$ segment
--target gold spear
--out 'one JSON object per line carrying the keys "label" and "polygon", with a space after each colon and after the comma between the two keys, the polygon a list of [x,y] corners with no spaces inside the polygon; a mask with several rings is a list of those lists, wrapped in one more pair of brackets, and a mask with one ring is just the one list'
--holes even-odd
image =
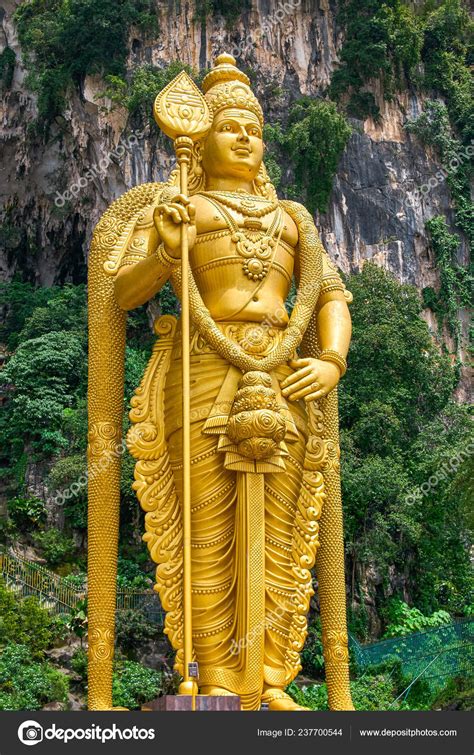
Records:
{"label": "gold spear", "polygon": [[[188,271],[189,263],[188,236],[187,224],[181,223],[181,253],[182,285],[181,308],[183,396],[182,409],[183,417],[183,483],[182,504],[183,526],[183,593],[184,613],[184,678],[179,688],[179,694],[193,695],[193,710],[197,688],[197,665],[192,663],[193,644],[192,633],[191,533],[190,443],[190,360]],[[188,188],[188,170],[191,158],[193,143],[206,135],[211,127],[212,121],[211,113],[201,92],[186,72],[182,71],[157,96],[154,105],[154,118],[163,132],[173,139],[179,170],[179,192],[187,196]]]}

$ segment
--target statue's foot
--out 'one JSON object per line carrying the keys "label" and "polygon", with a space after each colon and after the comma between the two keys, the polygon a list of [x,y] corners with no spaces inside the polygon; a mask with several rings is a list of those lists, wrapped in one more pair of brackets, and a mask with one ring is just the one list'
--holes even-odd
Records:
{"label": "statue's foot", "polygon": [[215,696],[236,696],[236,694],[224,688],[216,686],[205,686],[200,689],[200,694],[204,695]]}
{"label": "statue's foot", "polygon": [[264,690],[260,702],[268,704],[269,711],[307,711],[311,709],[299,705],[286,693],[282,689],[276,688],[268,688]]}

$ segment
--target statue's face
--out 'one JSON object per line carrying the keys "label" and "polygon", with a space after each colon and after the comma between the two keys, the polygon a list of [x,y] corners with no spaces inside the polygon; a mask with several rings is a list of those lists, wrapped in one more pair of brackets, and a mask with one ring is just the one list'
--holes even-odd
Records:
{"label": "statue's face", "polygon": [[232,177],[252,180],[257,176],[263,157],[263,148],[262,131],[258,118],[251,111],[237,108],[229,108],[221,111],[215,116],[211,129],[204,143],[202,159],[203,167],[207,175],[217,178],[226,177]]}

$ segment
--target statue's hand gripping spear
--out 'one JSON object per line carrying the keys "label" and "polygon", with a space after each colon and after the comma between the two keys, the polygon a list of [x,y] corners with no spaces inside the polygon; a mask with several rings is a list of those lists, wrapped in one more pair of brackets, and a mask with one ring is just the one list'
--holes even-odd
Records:
{"label": "statue's hand gripping spear", "polygon": [[[183,444],[183,481],[182,504],[183,526],[183,580],[184,648],[184,678],[179,689],[180,694],[190,694],[194,697],[197,693],[197,665],[193,663],[191,555],[190,438],[190,348],[188,275],[189,259],[187,223],[182,223],[180,242],[181,247],[182,285],[181,308],[183,396],[182,410]],[[204,137],[211,127],[212,119],[209,108],[201,92],[184,70],[168,84],[156,98],[154,106],[154,117],[162,131],[173,139],[179,170],[179,192],[186,196],[188,191],[188,170],[191,159],[193,143]]]}

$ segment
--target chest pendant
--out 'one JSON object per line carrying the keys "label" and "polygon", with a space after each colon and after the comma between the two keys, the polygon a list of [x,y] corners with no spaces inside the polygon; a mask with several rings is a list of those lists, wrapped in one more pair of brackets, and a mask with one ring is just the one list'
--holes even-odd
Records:
{"label": "chest pendant", "polygon": [[261,231],[262,223],[257,219],[249,218],[244,221],[244,228],[234,232],[230,240],[236,244],[236,251],[244,260],[242,266],[244,274],[251,280],[262,280],[267,274],[269,270],[269,264],[276,241],[273,234],[269,235]]}

